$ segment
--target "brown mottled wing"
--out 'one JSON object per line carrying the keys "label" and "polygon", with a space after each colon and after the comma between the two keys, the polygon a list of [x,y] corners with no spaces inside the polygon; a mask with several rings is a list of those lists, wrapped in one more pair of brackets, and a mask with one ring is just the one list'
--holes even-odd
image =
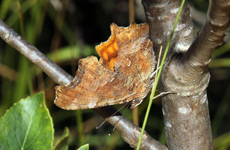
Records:
{"label": "brown mottled wing", "polygon": [[[139,105],[146,96],[150,90],[154,81],[153,78],[155,66],[156,62],[152,43],[149,39],[149,26],[146,24],[136,25],[138,24],[132,24],[129,28],[119,27],[118,28],[115,24],[110,28],[114,28],[114,32],[117,42],[119,48],[117,60],[115,62],[115,69],[122,75],[117,78],[121,80],[125,83],[126,88],[136,92],[135,99],[132,103],[131,109],[136,106]],[[126,36],[123,37],[124,33]]]}
{"label": "brown mottled wing", "polygon": [[77,74],[73,82],[66,86],[56,86],[56,95],[55,104],[59,107],[65,109],[71,110],[86,109],[99,107],[121,103],[124,103],[126,99],[130,98],[135,92],[130,91],[123,86],[123,83],[115,78],[115,73],[106,69],[98,62],[97,58],[93,56],[88,57],[80,60],[78,69]]}
{"label": "brown mottled wing", "polygon": [[152,77],[153,75],[155,64],[155,57],[152,48],[152,42],[148,39],[149,29],[147,24],[138,25],[134,24],[127,28],[119,27],[112,23],[111,28],[112,34],[108,41],[97,46],[96,49],[101,58],[99,62],[96,57],[92,56],[79,60],[79,66],[75,80],[68,85],[56,87],[56,95],[55,104],[60,108],[73,110],[94,108],[125,103],[133,100],[132,108],[139,104],[148,93],[152,85],[153,81]]}

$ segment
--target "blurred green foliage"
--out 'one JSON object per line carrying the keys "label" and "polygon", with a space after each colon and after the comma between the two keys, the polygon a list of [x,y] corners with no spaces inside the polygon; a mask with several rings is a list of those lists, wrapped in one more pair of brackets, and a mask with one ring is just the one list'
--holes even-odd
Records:
{"label": "blurred green foliage", "polygon": [[[106,41],[110,35],[110,25],[113,21],[120,26],[129,26],[128,9],[128,1],[118,0],[103,1],[99,0],[92,1],[68,0],[61,1],[49,0],[0,0],[0,18],[31,43],[44,53],[52,60],[68,72],[74,76],[77,69],[77,63],[79,59],[92,55],[97,55],[94,47],[101,42]],[[102,150],[117,149],[132,149],[121,138],[119,133],[116,131],[110,136],[108,136],[113,127],[107,123],[97,130],[95,128],[104,120],[91,110],[75,111],[68,111],[59,109],[53,104],[55,83],[48,77],[37,67],[0,39],[0,115],[4,114],[6,110],[21,99],[44,90],[45,94],[46,104],[51,114],[54,123],[55,135],[54,134],[55,142],[62,138],[66,137],[65,127],[69,127],[69,149],[76,149],[84,144],[89,143],[90,149],[98,149]],[[214,145],[215,149],[229,149],[230,140],[229,136],[230,126],[230,111],[229,106],[230,100],[229,83],[230,71],[229,52],[230,46],[227,39],[225,43],[214,52],[212,60],[210,64],[211,79],[208,91],[209,105],[214,137]],[[154,138],[165,144],[164,126],[160,100],[158,99],[154,101],[146,130],[153,138]],[[208,5],[208,1],[200,0],[190,2],[198,11],[206,12]],[[142,8],[135,11],[137,23],[146,22],[142,7],[137,0],[134,8]],[[143,120],[148,101],[148,97],[139,107],[140,124]],[[127,110],[124,115],[131,120],[131,110]],[[202,28],[197,24],[194,25],[196,29]]]}

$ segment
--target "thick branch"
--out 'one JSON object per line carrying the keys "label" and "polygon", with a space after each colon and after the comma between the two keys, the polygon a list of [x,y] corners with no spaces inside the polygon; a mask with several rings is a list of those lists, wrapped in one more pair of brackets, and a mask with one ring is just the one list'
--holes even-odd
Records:
{"label": "thick branch", "polygon": [[222,45],[225,34],[229,27],[230,23],[230,1],[228,0],[211,0],[210,3],[209,9],[206,22],[199,35],[196,39],[182,59],[182,63],[186,63],[194,62],[202,64],[203,63],[208,63],[211,58],[211,56],[216,47]]}
{"label": "thick branch", "polygon": [[[210,76],[207,70],[200,72],[195,72],[185,71],[191,68],[182,67],[182,63],[178,65],[178,58],[173,58],[169,65],[164,67],[159,85],[161,91],[171,91],[177,94],[170,94],[162,97],[162,102],[164,118],[166,138],[169,149],[209,149],[209,150],[213,149],[212,142],[212,136],[208,106],[208,101],[206,91],[209,81]],[[180,66],[181,68],[177,67]]]}
{"label": "thick branch", "polygon": [[[163,96],[162,101],[165,129],[168,147],[170,149],[213,149],[212,144],[212,139],[207,97],[206,93],[206,89],[208,85],[210,76],[207,69],[207,63],[194,62],[192,63],[185,59],[181,62],[181,58],[185,58],[183,56],[189,48],[194,39],[193,27],[187,3],[185,3],[176,31],[171,44],[169,58],[163,69],[160,81],[159,82],[159,87],[161,92],[167,92],[169,91],[176,94],[170,94]],[[169,31],[170,33],[177,14],[178,13],[172,14],[173,10],[179,7],[181,0],[164,1],[164,7],[160,7],[161,5],[153,0],[155,3],[143,0],[144,7],[148,6],[149,10],[145,8],[148,22],[150,27],[151,35],[151,39],[155,46],[158,45],[157,50],[160,45],[156,39],[160,36],[164,37],[163,46],[168,42],[168,37],[164,33]],[[159,16],[161,18],[169,13],[169,19],[159,20]],[[197,54],[198,57],[203,57],[202,53]],[[200,46],[200,50],[205,48],[205,45]],[[161,34],[157,35],[157,28]],[[150,14],[155,17],[147,16]],[[173,23],[169,21],[173,19]],[[156,27],[161,25],[164,27]]]}
{"label": "thick branch", "polygon": [[[1,20],[0,21],[0,36],[3,40],[21,53],[34,63],[36,65],[42,69],[46,74],[58,84],[65,85],[70,83],[73,79],[73,77],[71,76],[43,54],[36,48],[22,37],[18,34],[11,28]],[[140,129],[125,117],[120,115],[114,116],[111,115],[118,111],[111,107],[106,107],[94,109],[95,113],[96,112],[108,121],[111,125],[115,126],[117,130],[121,133],[124,140],[129,143],[132,147],[136,147],[137,145],[140,133]],[[150,149],[158,150],[162,150],[167,149],[166,146],[160,143],[152,138],[146,133],[144,134],[145,138],[142,142],[141,149],[145,149],[152,150]]]}
{"label": "thick branch", "polygon": [[[180,7],[181,1],[182,0],[162,0],[164,1],[158,0],[142,0],[142,3],[144,7],[147,21],[150,27],[150,37],[153,43],[154,43],[154,47],[153,48],[156,54],[157,57],[161,46],[163,46],[163,50],[165,49],[170,36],[170,34],[173,28],[174,23]],[[182,11],[172,39],[171,45],[170,46],[169,55],[176,53],[183,52],[187,50],[193,41],[194,39],[193,24],[190,15],[189,9],[187,3],[185,3],[185,4]]]}

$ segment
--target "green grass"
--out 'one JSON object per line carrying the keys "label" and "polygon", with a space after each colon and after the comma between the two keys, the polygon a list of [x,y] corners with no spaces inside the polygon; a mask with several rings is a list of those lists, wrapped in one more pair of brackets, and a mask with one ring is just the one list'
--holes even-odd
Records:
{"label": "green grass", "polygon": [[[99,3],[95,3],[95,10],[92,3],[88,5],[90,9],[86,11],[82,9],[73,9],[77,7],[74,3],[70,3],[71,9],[59,12],[49,1],[43,0],[32,0],[28,1],[22,0],[2,0],[0,4],[0,18],[10,26],[17,32],[22,35],[31,43],[71,74],[77,69],[77,61],[82,58],[92,55],[96,55],[95,44],[105,41],[104,34],[108,38],[107,30],[109,30],[109,25],[103,24],[103,20],[108,20],[117,23],[116,18],[110,16],[117,11],[115,3],[110,4],[105,2]],[[111,131],[113,127],[107,123],[98,130],[94,128],[99,125],[101,121],[97,115],[92,110],[74,111],[67,111],[57,108],[53,103],[55,95],[54,91],[55,83],[48,77],[36,66],[30,62],[23,56],[0,40],[0,64],[6,67],[0,75],[0,116],[16,102],[23,98],[41,91],[45,92],[47,106],[54,121],[55,134],[55,138],[60,137],[67,126],[70,130],[70,149],[75,149],[88,142],[91,148],[114,149],[132,149],[121,138],[119,133],[115,132],[109,137],[108,135]],[[225,127],[227,122],[230,102],[229,99],[230,95],[229,88],[229,68],[230,64],[229,57],[229,42],[216,50],[210,63],[210,69],[213,73],[212,77],[217,80],[211,81],[210,85],[214,84],[218,86],[210,86],[208,90],[210,95],[209,100],[210,110],[214,139],[214,146],[216,150],[229,149],[229,127]],[[165,139],[163,121],[160,100],[155,100],[152,106],[154,108],[150,114],[146,131],[153,137],[163,143],[165,143]],[[147,107],[147,98],[139,107],[139,112],[140,122],[142,122],[144,117],[144,113]],[[100,31],[94,42],[88,42],[83,38],[93,36],[95,29]],[[131,111],[127,110],[124,115],[131,120]],[[18,17],[19,7],[18,2],[20,2],[20,7],[23,18]],[[219,70],[224,70],[222,75],[214,75]],[[228,76],[225,78],[220,78],[220,76]],[[0,67],[0,73],[4,69]],[[90,28],[93,26],[101,28]],[[114,13],[107,13],[108,10]],[[119,24],[126,24],[125,21]],[[95,18],[90,16],[95,14]],[[96,15],[100,16],[95,19]],[[105,16],[102,15],[103,11]],[[105,145],[102,144],[106,141]]]}

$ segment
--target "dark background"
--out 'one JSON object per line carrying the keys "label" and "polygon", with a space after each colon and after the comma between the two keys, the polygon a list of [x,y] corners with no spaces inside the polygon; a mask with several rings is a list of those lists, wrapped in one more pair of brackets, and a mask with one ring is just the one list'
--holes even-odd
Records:
{"label": "dark background", "polygon": [[[107,1],[99,0],[65,0],[61,1],[55,0],[51,1],[43,0],[38,1],[34,0],[29,1],[21,0],[19,6],[18,1],[10,0],[0,0],[0,18],[15,30],[69,73],[74,76],[77,66],[78,59],[93,55],[97,55],[94,47],[102,42],[106,41],[110,35],[110,30],[109,26],[113,22],[120,26],[129,26],[129,6],[127,0],[111,0]],[[0,40],[0,115],[3,115],[6,110],[16,102],[32,93],[37,93],[41,91],[45,91],[47,105],[53,118],[55,131],[55,139],[59,138],[65,127],[69,127],[71,135],[70,142],[70,149],[75,149],[81,145],[80,139],[84,139],[82,143],[90,143],[90,149],[132,149],[121,138],[119,133],[115,131],[111,136],[107,135],[112,131],[113,127],[107,123],[97,130],[95,128],[104,120],[92,110],[72,111],[61,110],[53,104],[55,83],[22,55]],[[228,149],[230,142],[230,120],[230,115],[229,102],[230,104],[229,67],[230,63],[221,63],[218,61],[224,59],[229,60],[229,54],[228,35],[225,39],[225,46],[217,48],[224,53],[220,55],[215,54],[210,64],[211,80],[208,89],[209,107],[213,130],[213,136],[215,149]],[[146,130],[152,137],[165,144],[164,126],[160,99],[156,99],[153,103],[150,116],[147,125]],[[194,28],[196,32],[202,27],[208,7],[208,0],[196,0],[190,2],[191,10],[194,21]],[[143,8],[140,1],[135,1],[135,22],[140,23],[145,22],[145,17]],[[141,126],[145,113],[149,95],[146,99],[139,107],[139,122]],[[83,124],[84,128],[84,136],[79,133],[78,124]],[[132,111],[128,109],[124,115],[132,120]],[[83,117],[83,121],[79,120],[79,115]],[[22,18],[20,20],[20,14],[22,14]],[[115,106],[118,108],[122,106]]]}

